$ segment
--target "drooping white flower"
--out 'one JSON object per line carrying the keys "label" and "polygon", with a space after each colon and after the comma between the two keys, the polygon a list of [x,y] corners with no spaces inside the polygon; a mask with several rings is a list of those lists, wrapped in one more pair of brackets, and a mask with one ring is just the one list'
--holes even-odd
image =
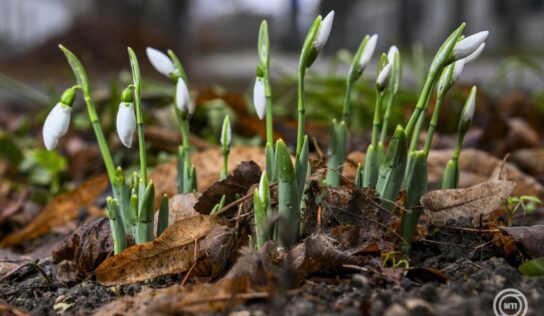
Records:
{"label": "drooping white flower", "polygon": [[394,45],[392,45],[389,49],[387,55],[389,62],[390,63],[394,63],[396,54],[400,53],[399,52],[398,48]]}
{"label": "drooping white flower", "polygon": [[230,123],[230,119],[228,115],[226,115],[224,120],[223,122],[221,134],[220,142],[224,147],[228,147],[230,145],[231,141],[231,136],[232,132]]}
{"label": "drooping white flower", "polygon": [[387,84],[390,77],[391,70],[392,66],[392,63],[390,62],[387,64],[386,64],[380,72],[377,78],[376,82],[377,86],[381,87],[385,87]]}
{"label": "drooping white flower", "polygon": [[134,133],[136,129],[136,119],[134,111],[133,103],[121,102],[118,111],[116,121],[117,132],[120,139],[122,143],[125,147],[130,148],[132,144],[133,138]]}
{"label": "drooping white flower", "polygon": [[465,58],[464,59],[466,64],[473,62],[474,60],[478,58],[483,51],[486,45],[485,43],[482,43],[474,52]]}
{"label": "drooping white flower", "polygon": [[314,46],[318,52],[319,51],[325,46],[325,45],[327,41],[330,34],[334,18],[334,10],[328,13],[326,17],[322,20],[317,36]]}
{"label": "drooping white flower", "polygon": [[255,83],[254,84],[253,95],[253,99],[255,110],[259,119],[262,120],[265,116],[266,99],[265,92],[265,85],[264,78],[260,77],[256,77]]}
{"label": "drooping white flower", "polygon": [[474,115],[475,110],[476,98],[476,94],[477,90],[476,86],[473,86],[470,92],[464,107],[462,118],[463,121],[468,122],[472,120]]}
{"label": "drooping white flower", "polygon": [[60,102],[58,102],[51,111],[48,115],[44,123],[43,130],[43,138],[44,144],[47,149],[51,151],[57,146],[59,140],[67,131],[69,127],[71,116],[71,106],[66,105]]}
{"label": "drooping white flower", "polygon": [[452,84],[456,82],[459,78],[463,70],[465,63],[465,59],[460,59],[455,62],[453,67],[454,67],[453,71],[452,80]]}
{"label": "drooping white flower", "polygon": [[150,47],[146,47],[146,53],[148,58],[150,62],[157,71],[165,76],[169,77],[173,73],[175,73],[176,69],[174,64],[168,56],[162,52],[156,49]]}
{"label": "drooping white flower", "polygon": [[183,111],[187,111],[192,112],[190,111],[195,109],[191,109],[191,108],[188,88],[184,80],[180,77],[177,82],[176,87],[176,91],[175,102],[178,109],[183,112]]}
{"label": "drooping white flower", "polygon": [[376,47],[378,36],[376,33],[369,38],[362,54],[361,55],[359,62],[360,68],[362,69],[366,68],[372,57]]}
{"label": "drooping white flower", "polygon": [[453,55],[455,60],[459,60],[468,56],[477,50],[482,43],[484,43],[488,36],[489,32],[487,31],[482,31],[467,37],[455,44],[453,51]]}

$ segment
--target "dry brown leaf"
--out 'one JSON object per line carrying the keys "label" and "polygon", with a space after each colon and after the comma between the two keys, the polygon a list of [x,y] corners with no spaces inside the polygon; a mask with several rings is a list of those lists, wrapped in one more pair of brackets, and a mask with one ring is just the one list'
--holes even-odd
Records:
{"label": "dry brown leaf", "polygon": [[111,235],[109,220],[106,218],[97,218],[79,227],[69,236],[57,244],[56,244],[51,253],[51,260],[52,270],[57,280],[64,282],[76,282],[81,281],[94,271],[113,251],[113,241]]}
{"label": "dry brown leaf", "polygon": [[421,198],[421,202],[433,224],[440,225],[445,225],[448,220],[455,220],[461,217],[471,218],[479,221],[480,215],[483,215],[485,221],[487,215],[501,207],[514,190],[516,185],[513,181],[498,181],[488,181],[469,188],[459,189],[436,190],[427,193]]}
{"label": "dry brown leaf", "polygon": [[533,226],[502,227],[501,226],[501,230],[513,238],[516,242],[520,244],[527,254],[534,258],[544,257],[544,225],[535,225]]}
{"label": "dry brown leaf", "polygon": [[69,192],[60,195],[54,198],[35,219],[26,227],[9,235],[0,242],[0,247],[4,248],[19,244],[25,241],[36,238],[48,233],[54,228],[58,226],[63,225],[77,217],[80,208],[90,206],[95,200],[107,187],[108,180],[106,175],[101,175],[90,179],[77,188]]}
{"label": "dry brown leaf", "polygon": [[[460,172],[459,187],[469,187],[487,181],[497,167],[503,161],[481,150],[469,149],[463,149],[461,153],[459,161],[460,165]],[[512,195],[535,195],[544,200],[544,186],[534,178],[524,173],[511,163],[507,162],[506,169],[508,176],[508,180],[512,181],[516,183],[516,188]],[[451,159],[451,150],[438,150],[436,151],[431,151],[428,159],[429,181],[430,184],[437,184],[442,176],[444,169],[449,159]]]}
{"label": "dry brown leaf", "polygon": [[16,307],[0,301],[0,315],[7,316],[29,316],[31,315],[17,308]]}
{"label": "dry brown leaf", "polygon": [[[105,260],[96,270],[97,281],[105,285],[112,285],[132,283],[145,280],[162,275],[186,272],[195,261],[195,247],[198,241],[207,235],[218,222],[215,217],[200,215],[179,220],[171,225],[155,240],[143,244],[131,246],[120,253]],[[197,249],[197,260],[205,255],[204,249]]]}

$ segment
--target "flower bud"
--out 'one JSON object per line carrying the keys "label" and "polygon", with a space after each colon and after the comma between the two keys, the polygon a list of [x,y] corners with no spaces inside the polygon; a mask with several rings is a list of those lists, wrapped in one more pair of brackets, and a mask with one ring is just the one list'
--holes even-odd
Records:
{"label": "flower bud", "polygon": [[49,150],[53,150],[57,145],[59,140],[67,131],[70,123],[71,115],[71,105],[63,104],[62,102],[58,102],[48,115],[44,123],[43,130],[43,139],[45,147]]}
{"label": "flower bud", "polygon": [[473,61],[478,58],[484,49],[486,45],[485,43],[482,43],[474,52],[465,58],[464,57],[465,63],[466,64],[470,63]]}
{"label": "flower bud", "polygon": [[477,90],[476,86],[473,86],[465,103],[465,105],[463,109],[462,118],[461,120],[462,124],[466,124],[472,121],[474,114],[475,111],[476,97]]}
{"label": "flower bud", "polygon": [[370,61],[372,57],[376,47],[378,36],[377,34],[373,34],[369,39],[360,58],[359,63],[361,70],[364,70]]}
{"label": "flower bud", "polygon": [[317,51],[321,51],[321,50],[325,45],[327,41],[330,34],[333,22],[334,16],[334,10],[328,13],[326,17],[322,20],[317,36],[315,43],[314,41],[314,46]]}
{"label": "flower bud", "polygon": [[224,147],[228,147],[230,145],[231,141],[231,136],[232,132],[231,130],[230,119],[228,115],[226,115],[223,122],[222,128],[220,141],[222,146]]}
{"label": "flower bud", "polygon": [[388,59],[390,63],[394,63],[396,54],[400,53],[399,52],[398,48],[394,45],[392,45],[389,49],[387,55]]}
{"label": "flower bud", "polygon": [[460,59],[455,62],[453,68],[454,66],[453,71],[452,80],[451,84],[456,83],[459,78],[463,70],[465,63],[465,59]]}
{"label": "flower bud", "polygon": [[264,78],[262,77],[256,77],[256,78],[253,91],[253,99],[255,110],[257,114],[258,118],[262,120],[265,116],[266,99],[265,90],[265,85]]}
{"label": "flower bud", "polygon": [[392,68],[392,64],[393,63],[389,62],[383,68],[380,72],[377,78],[376,83],[377,86],[379,90],[384,90],[387,85],[390,78],[391,68]]}
{"label": "flower bud", "polygon": [[453,49],[453,54],[454,60],[458,60],[467,57],[478,49],[482,43],[484,43],[488,36],[489,32],[487,31],[482,31],[467,37],[456,43]]}
{"label": "flower bud", "polygon": [[186,84],[184,80],[181,77],[177,79],[176,92],[175,100],[176,106],[181,112],[188,111],[192,114],[193,110],[194,112],[194,107],[191,106],[189,100],[189,92]]}
{"label": "flower bud", "polygon": [[133,136],[136,129],[136,119],[134,111],[133,103],[125,102],[121,102],[118,111],[116,121],[117,132],[120,139],[122,143],[125,147],[130,148],[132,144]]}
{"label": "flower bud", "polygon": [[167,55],[156,49],[149,47],[146,48],[146,53],[149,60],[152,65],[157,71],[165,76],[169,77],[176,72],[176,68],[171,59]]}

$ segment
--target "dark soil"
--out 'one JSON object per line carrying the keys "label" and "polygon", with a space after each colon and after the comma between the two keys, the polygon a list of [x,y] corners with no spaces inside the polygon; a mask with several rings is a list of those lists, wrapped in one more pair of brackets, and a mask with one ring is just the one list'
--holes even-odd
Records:
{"label": "dark soil", "polygon": [[[443,229],[415,243],[412,249],[411,264],[422,271],[440,271],[426,275],[413,270],[407,274],[400,269],[386,268],[370,269],[343,275],[314,277],[307,280],[300,287],[267,301],[259,300],[251,301],[231,311],[254,314],[314,315],[319,314],[354,315],[493,315],[493,300],[496,294],[506,288],[516,288],[527,296],[530,315],[538,315],[538,311],[544,309],[544,277],[523,277],[503,255],[502,251],[489,242],[489,238],[481,234],[451,229]],[[0,284],[0,299],[34,315],[55,315],[65,311],[62,315],[91,314],[100,307],[125,295],[133,295],[145,287],[161,288],[181,282],[181,276],[161,277],[149,282],[113,287],[103,287],[90,278],[78,284],[65,284],[47,280],[33,267],[25,267]],[[48,260],[40,264],[49,277],[53,278]],[[379,266],[380,258],[371,259]]]}

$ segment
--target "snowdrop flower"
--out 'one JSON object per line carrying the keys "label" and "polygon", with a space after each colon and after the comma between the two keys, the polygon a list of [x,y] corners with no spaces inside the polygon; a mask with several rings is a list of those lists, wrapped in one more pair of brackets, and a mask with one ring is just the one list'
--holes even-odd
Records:
{"label": "snowdrop flower", "polygon": [[70,123],[71,115],[71,105],[64,104],[63,102],[58,102],[54,107],[47,117],[44,124],[43,129],[43,139],[45,147],[50,151],[56,148],[59,140],[67,131]]}
{"label": "snowdrop flower", "polygon": [[392,45],[389,49],[387,55],[388,59],[390,63],[394,63],[396,54],[400,53],[399,52],[398,48],[394,45]]}
{"label": "snowdrop flower", "polygon": [[333,11],[329,12],[326,17],[322,20],[317,36],[314,46],[317,51],[320,51],[325,45],[327,41],[330,34],[333,22],[334,16],[334,9]]}
{"label": "snowdrop flower", "polygon": [[378,36],[377,34],[373,34],[369,39],[360,58],[359,63],[361,70],[363,70],[367,66],[371,59],[375,50],[377,42]]}
{"label": "snowdrop flower", "polygon": [[189,101],[189,92],[186,84],[184,80],[180,77],[177,81],[176,90],[175,102],[178,109],[183,112],[184,111],[188,111],[191,115],[194,110],[194,106],[191,105]]}
{"label": "snowdrop flower", "polygon": [[224,147],[228,147],[230,145],[231,141],[231,134],[232,134],[229,115],[227,115],[224,120],[223,123],[222,128],[220,141],[222,146]]}
{"label": "snowdrop flower", "polygon": [[133,137],[136,127],[136,119],[134,111],[134,107],[132,102],[121,102],[118,111],[116,121],[117,132],[120,139],[122,143],[125,147],[130,148],[132,144]]}
{"label": "snowdrop flower", "polygon": [[482,31],[467,37],[457,43],[456,44],[453,49],[453,55],[455,60],[458,60],[467,57],[478,49],[482,43],[484,43],[489,33],[488,31]]}
{"label": "snowdrop flower", "polygon": [[472,121],[474,115],[475,109],[476,97],[476,93],[477,91],[476,86],[473,86],[468,97],[464,107],[464,110],[462,115],[462,119],[465,123],[468,122]]}
{"label": "snowdrop flower", "polygon": [[465,59],[460,59],[455,62],[453,68],[452,82],[451,84],[455,83],[459,78],[463,70],[464,66],[466,62]]}
{"label": "snowdrop flower", "polygon": [[482,43],[475,51],[464,59],[465,60],[465,64],[471,63],[473,61],[478,58],[484,49],[486,45],[485,43]]}
{"label": "snowdrop flower", "polygon": [[253,91],[253,99],[255,110],[259,119],[261,120],[264,118],[265,114],[266,99],[265,92],[265,85],[264,78],[260,77],[256,77],[256,78]]}
{"label": "snowdrop flower", "polygon": [[157,71],[165,76],[169,77],[176,72],[176,68],[172,61],[167,55],[160,51],[150,47],[146,47],[146,53],[149,60],[152,65]]}
{"label": "snowdrop flower", "polygon": [[381,90],[385,88],[387,84],[390,77],[391,70],[392,66],[392,64],[390,61],[388,64],[384,66],[382,70],[380,72],[377,78],[376,83],[379,89]]}

